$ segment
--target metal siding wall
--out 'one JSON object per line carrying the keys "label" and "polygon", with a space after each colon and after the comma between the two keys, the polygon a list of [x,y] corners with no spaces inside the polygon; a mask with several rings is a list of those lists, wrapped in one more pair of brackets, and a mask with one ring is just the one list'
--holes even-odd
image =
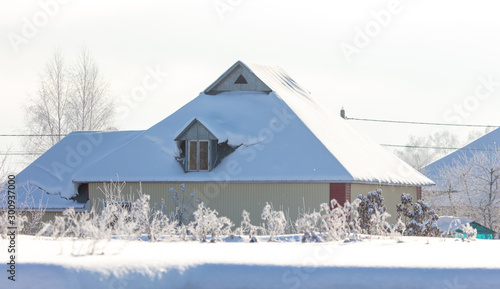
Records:
{"label": "metal siding wall", "polygon": [[369,191],[375,191],[378,189],[382,189],[382,194],[387,211],[392,216],[388,220],[389,223],[395,223],[397,219],[396,205],[400,203],[402,194],[410,194],[414,203],[417,199],[417,187],[403,186],[372,185],[364,184],[352,184],[351,189],[351,202],[355,200],[360,194],[366,195]]}
{"label": "metal siding wall", "polygon": [[[62,216],[62,212],[45,212],[41,220],[42,223],[47,223],[51,221],[54,221],[56,215],[57,216]],[[32,213],[32,212],[27,211],[29,212],[23,212],[28,219],[28,223],[32,223],[33,218]],[[37,230],[33,231],[27,233],[32,234],[34,234],[33,235],[37,233]]]}
{"label": "metal siding wall", "polygon": [[[298,213],[304,209],[308,211],[319,210],[319,204],[329,202],[329,183],[217,183],[185,183],[186,193],[195,192],[195,197],[199,199],[209,207],[218,211],[220,216],[225,216],[231,219],[236,226],[240,226],[242,210],[249,211],[252,223],[259,225],[262,221],[260,217],[263,208],[267,202],[271,203],[276,210],[282,210],[289,214],[292,221],[296,220]],[[175,211],[169,193],[169,189],[173,188],[181,194],[180,187],[181,183],[142,183],[142,192],[151,196],[150,202],[152,207],[156,204],[158,209],[163,197],[167,206],[167,211]],[[99,190],[103,183],[91,183],[89,187],[91,200],[91,206],[99,202],[98,208],[102,208],[102,204],[98,201],[105,197]],[[132,192],[137,192],[140,183],[127,183],[125,190],[127,197]]]}

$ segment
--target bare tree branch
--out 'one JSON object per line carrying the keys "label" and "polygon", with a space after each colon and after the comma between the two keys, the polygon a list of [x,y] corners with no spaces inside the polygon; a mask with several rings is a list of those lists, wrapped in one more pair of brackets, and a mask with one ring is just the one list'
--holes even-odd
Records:
{"label": "bare tree branch", "polygon": [[[96,131],[105,129],[110,126],[114,111],[113,101],[108,94],[108,83],[104,81],[100,72],[88,49],[82,48],[75,63],[69,69],[65,64],[65,60],[60,49],[53,52],[40,76],[40,80],[36,96],[31,99],[30,103],[26,108],[26,128],[27,134],[38,135],[52,135],[26,138],[23,145],[27,151],[44,152],[55,144],[72,131]],[[29,161],[34,160],[32,156]]]}

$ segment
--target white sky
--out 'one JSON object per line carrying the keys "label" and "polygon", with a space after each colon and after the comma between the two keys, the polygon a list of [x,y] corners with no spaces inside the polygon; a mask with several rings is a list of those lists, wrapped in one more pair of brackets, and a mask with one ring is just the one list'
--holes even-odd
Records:
{"label": "white sky", "polygon": [[[36,91],[39,73],[55,48],[61,47],[70,63],[82,45],[89,47],[110,85],[110,93],[118,98],[130,98],[131,91],[141,84],[149,68],[157,67],[170,75],[133,108],[125,107],[130,113],[118,115],[114,125],[120,129],[147,129],[196,96],[237,60],[280,66],[305,87],[335,115],[343,105],[349,117],[435,122],[455,122],[500,125],[500,22],[498,1],[392,1],[388,0],[328,1],[217,0],[125,1],[61,1],[56,12],[31,35],[22,34],[25,20],[43,22],[44,11],[39,3],[59,3],[54,0],[20,1],[0,1],[0,134],[21,133],[25,125],[23,105]],[[405,144],[410,134],[425,135],[436,129],[430,126],[398,125],[350,121],[354,125],[380,143]],[[354,46],[354,39],[369,25],[371,36],[348,63],[341,49],[342,43]],[[16,138],[0,137],[0,153],[10,147],[14,152],[23,150]],[[384,25],[374,24],[375,14],[391,16]],[[14,47],[10,40],[13,34],[26,38],[26,42]],[[493,79],[490,92],[481,84],[480,77]],[[218,3],[232,7],[221,15],[213,6]],[[462,115],[453,111],[455,106],[466,104]],[[489,93],[483,98],[475,92],[478,87],[481,94]],[[457,129],[458,134],[467,135],[464,129]],[[13,158],[13,162],[19,162],[22,158]]]}

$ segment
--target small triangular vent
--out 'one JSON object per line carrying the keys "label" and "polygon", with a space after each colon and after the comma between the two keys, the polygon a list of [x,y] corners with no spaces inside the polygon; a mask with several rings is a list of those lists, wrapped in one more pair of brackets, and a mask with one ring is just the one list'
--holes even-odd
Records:
{"label": "small triangular vent", "polygon": [[235,84],[247,84],[247,82],[245,78],[243,77],[244,76],[240,74],[239,76],[234,83]]}

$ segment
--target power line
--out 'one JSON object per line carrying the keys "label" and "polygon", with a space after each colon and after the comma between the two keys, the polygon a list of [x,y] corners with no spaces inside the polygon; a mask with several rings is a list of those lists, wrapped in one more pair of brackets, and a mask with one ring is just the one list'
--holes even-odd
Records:
{"label": "power line", "polygon": [[406,124],[427,125],[446,126],[450,126],[471,127],[490,127],[495,128],[500,127],[500,126],[490,125],[467,124],[458,124],[444,123],[422,122],[407,121],[391,120],[370,119],[360,118],[349,118],[347,117],[344,119],[348,120],[363,121],[378,122],[393,123]]}

